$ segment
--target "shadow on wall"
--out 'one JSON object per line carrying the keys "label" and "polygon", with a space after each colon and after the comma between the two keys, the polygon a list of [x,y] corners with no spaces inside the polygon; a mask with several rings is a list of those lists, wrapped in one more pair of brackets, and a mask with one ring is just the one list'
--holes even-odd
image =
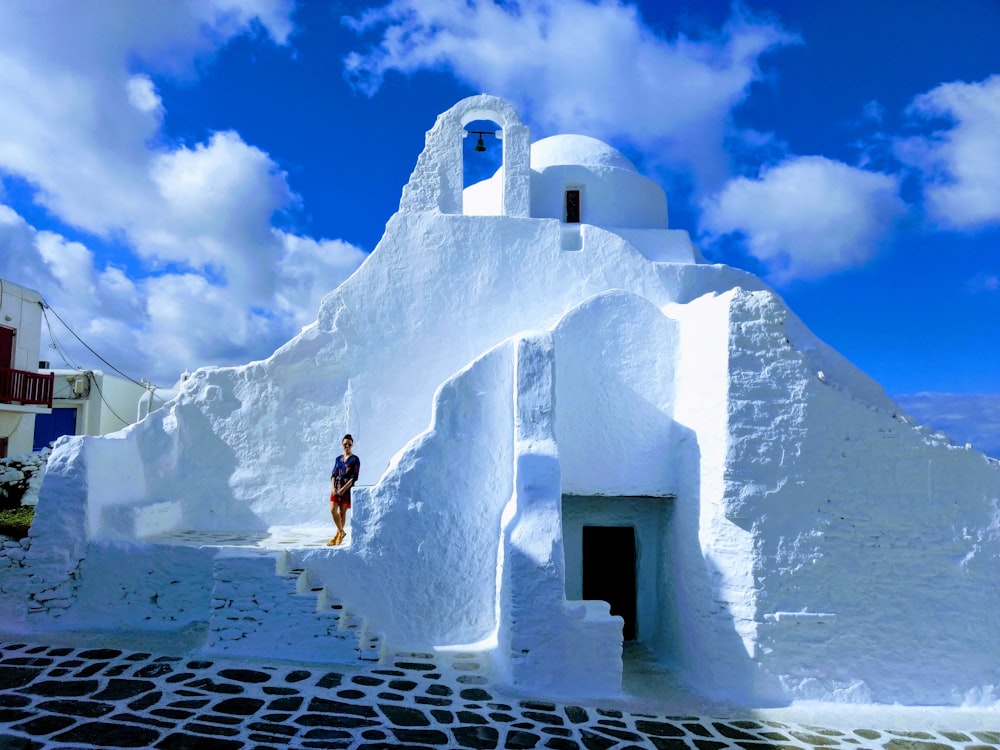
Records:
{"label": "shadow on wall", "polygon": [[[676,371],[680,342],[680,326],[647,301],[625,292],[611,291],[586,300],[556,327],[556,428],[564,494],[604,499],[595,518],[575,521],[579,525],[627,526],[650,523],[663,525],[655,541],[645,529],[638,531],[639,555],[656,557],[659,569],[650,573],[645,564],[639,572],[636,611],[637,638],[651,648],[658,660],[676,667],[682,678],[708,693],[743,697],[761,694],[757,667],[740,634],[751,605],[752,587],[745,584],[752,560],[739,560],[747,536],[723,515],[721,507],[703,507],[702,473],[716,470],[712,467],[703,468],[699,436],[693,429],[675,421]],[[642,496],[664,503],[667,495],[676,497],[672,514],[665,509],[633,520],[628,517],[629,503],[636,509]],[[728,557],[723,561],[712,558],[720,550]],[[616,506],[610,497],[630,498]],[[584,597],[582,587],[567,593]],[[564,543],[580,545],[575,536]]]}
{"label": "shadow on wall", "polygon": [[[704,508],[701,493],[701,454],[696,432],[675,423],[674,428],[679,434],[675,443],[678,486],[678,494],[668,535],[668,550],[663,559],[664,591],[663,628],[660,640],[654,649],[657,659],[675,670],[682,681],[712,698],[761,707],[789,705],[776,681],[763,676],[759,665],[748,651],[736,628],[736,619],[741,616],[730,604],[734,594],[728,583],[728,574],[703,547],[701,534],[717,534],[720,525],[735,526],[721,515],[714,517],[711,509]],[[749,559],[745,563],[747,570],[753,563]]]}
{"label": "shadow on wall", "polygon": [[136,540],[181,531],[226,531],[257,532],[268,527],[249,507],[254,498],[239,498],[235,496],[231,481],[240,464],[236,452],[219,434],[213,420],[224,418],[238,409],[241,402],[217,385],[205,385],[197,390],[193,389],[130,430],[125,440],[95,442],[88,456],[90,534],[92,538]]}
{"label": "shadow on wall", "polygon": [[513,343],[508,341],[493,349],[444,382],[435,395],[431,425],[407,444],[374,486],[358,488],[351,520],[351,546],[339,554],[316,560],[310,570],[337,595],[376,624],[394,648],[418,648],[476,642],[488,637],[496,626],[496,562],[501,515],[512,494],[511,467],[513,463]]}

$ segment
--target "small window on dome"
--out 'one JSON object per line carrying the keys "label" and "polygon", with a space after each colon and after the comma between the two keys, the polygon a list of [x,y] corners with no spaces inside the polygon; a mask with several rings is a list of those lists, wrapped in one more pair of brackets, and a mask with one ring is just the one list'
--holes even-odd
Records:
{"label": "small window on dome", "polygon": [[567,189],[565,193],[565,223],[580,223],[580,189]]}

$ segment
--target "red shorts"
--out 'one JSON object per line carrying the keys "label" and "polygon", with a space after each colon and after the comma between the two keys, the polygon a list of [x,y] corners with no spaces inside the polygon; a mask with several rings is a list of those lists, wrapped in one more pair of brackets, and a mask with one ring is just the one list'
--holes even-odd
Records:
{"label": "red shorts", "polygon": [[346,492],[338,496],[332,491],[330,495],[330,502],[347,508],[351,508],[351,492],[349,488]]}

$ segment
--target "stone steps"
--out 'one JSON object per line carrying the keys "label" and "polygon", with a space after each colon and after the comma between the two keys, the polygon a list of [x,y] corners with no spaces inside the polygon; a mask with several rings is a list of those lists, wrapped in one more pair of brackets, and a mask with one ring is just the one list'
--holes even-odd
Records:
{"label": "stone steps", "polygon": [[221,550],[213,562],[213,595],[208,637],[203,652],[211,654],[225,654],[330,663],[378,662],[383,656],[383,644],[380,635],[371,630],[364,619],[351,612],[323,586],[311,583],[308,570],[288,567],[288,553],[244,550]]}

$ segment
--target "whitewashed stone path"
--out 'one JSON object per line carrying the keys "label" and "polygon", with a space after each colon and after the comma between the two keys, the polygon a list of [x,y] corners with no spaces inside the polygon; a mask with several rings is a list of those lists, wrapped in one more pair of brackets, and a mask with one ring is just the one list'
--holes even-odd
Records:
{"label": "whitewashed stone path", "polygon": [[884,750],[982,750],[1000,747],[1000,719],[996,729],[900,731],[863,726],[830,728],[765,719],[721,719],[689,715],[671,715],[513,698],[493,688],[483,653],[402,653],[361,669],[197,658],[111,648],[5,642],[0,645],[0,750],[55,748],[156,748],[164,750],[233,750],[277,748],[546,748],[557,750],[648,748],[659,750],[720,750],[724,748],[878,748]]}

